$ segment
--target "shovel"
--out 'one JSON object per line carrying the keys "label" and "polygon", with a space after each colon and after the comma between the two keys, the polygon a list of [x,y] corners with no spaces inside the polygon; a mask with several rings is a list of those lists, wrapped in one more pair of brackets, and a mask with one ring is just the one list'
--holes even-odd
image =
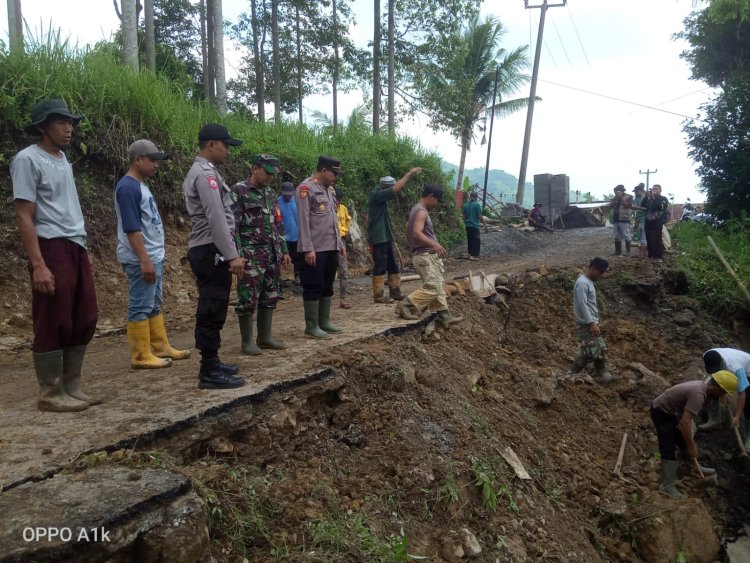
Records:
{"label": "shovel", "polygon": [[737,441],[737,442],[741,452],[740,457],[748,457],[748,453],[746,449],[738,429],[739,428],[735,427],[733,428]]}
{"label": "shovel", "polygon": [[715,474],[708,477],[705,476],[696,458],[692,458],[692,460],[694,467],[700,476],[701,478],[697,483],[696,482],[697,486],[702,488],[712,486],[717,486],[718,482],[717,475]]}

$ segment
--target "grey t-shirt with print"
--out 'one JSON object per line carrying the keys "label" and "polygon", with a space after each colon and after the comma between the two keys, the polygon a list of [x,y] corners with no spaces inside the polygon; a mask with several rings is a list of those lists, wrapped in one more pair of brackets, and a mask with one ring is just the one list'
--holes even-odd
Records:
{"label": "grey t-shirt with print", "polygon": [[23,200],[35,203],[34,223],[37,236],[44,239],[65,238],[85,247],[86,232],[71,165],[61,151],[58,159],[34,144],[19,152],[12,161],[10,169],[12,179],[14,200]]}

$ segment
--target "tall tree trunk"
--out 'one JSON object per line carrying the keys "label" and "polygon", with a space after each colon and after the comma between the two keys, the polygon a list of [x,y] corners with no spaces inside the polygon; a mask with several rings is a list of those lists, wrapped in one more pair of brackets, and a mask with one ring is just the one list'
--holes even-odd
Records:
{"label": "tall tree trunk", "polygon": [[388,27],[388,128],[390,134],[395,134],[395,0],[389,0]]}
{"label": "tall tree trunk", "polygon": [[201,40],[202,67],[203,75],[203,86],[204,96],[206,100],[211,100],[211,83],[213,79],[213,73],[210,68],[208,48],[209,42],[209,35],[207,27],[207,11],[206,0],[200,0],[199,6],[200,12]]}
{"label": "tall tree trunk", "polygon": [[373,49],[373,117],[372,121],[373,125],[373,133],[378,134],[380,130],[381,88],[381,65],[380,61],[381,55],[381,7],[380,0],[374,0],[374,26]]}
{"label": "tall tree trunk", "polygon": [[299,5],[295,5],[295,17],[296,39],[297,72],[298,107],[299,123],[303,123],[303,72],[301,56],[301,41],[300,18]]}
{"label": "tall tree trunk", "polygon": [[138,51],[137,24],[137,15],[136,0],[121,0],[121,25],[124,62],[138,73],[139,68]]}
{"label": "tall tree trunk", "polygon": [[250,0],[251,10],[251,20],[253,40],[254,60],[256,84],[256,96],[258,108],[258,118],[261,123],[265,121],[265,96],[264,73],[263,54],[260,48],[260,34],[256,3],[257,0]]}
{"label": "tall tree trunk", "polygon": [[223,27],[222,0],[213,0],[214,5],[214,9],[213,13],[214,17],[214,35],[215,63],[216,101],[217,109],[221,115],[227,114],[227,100],[225,74],[225,69],[223,39],[223,35],[224,31]]}
{"label": "tall tree trunk", "polygon": [[459,191],[463,189],[463,180],[467,153],[472,131],[466,129],[462,132],[461,143],[461,155],[458,169],[457,178],[456,190]]}
{"label": "tall tree trunk", "polygon": [[215,0],[206,0],[206,14],[207,36],[207,45],[208,75],[207,75],[209,99],[214,104],[216,100],[215,72],[216,66],[215,26],[214,23],[214,4]]}
{"label": "tall tree trunk", "polygon": [[271,24],[272,30],[272,60],[273,84],[274,116],[274,120],[277,124],[281,122],[281,87],[280,83],[281,79],[279,36],[278,19],[278,10],[279,0],[271,0],[271,4],[272,20]]}
{"label": "tall tree trunk", "polygon": [[332,90],[333,104],[333,130],[335,134],[338,126],[338,98],[339,67],[340,63],[339,56],[338,33],[338,11],[337,0],[332,0],[333,20],[334,31],[333,36],[334,59],[333,64]]}
{"label": "tall tree trunk", "polygon": [[21,6],[21,0],[7,0],[8,23],[9,31],[9,45],[11,52],[17,49],[21,51],[23,50],[23,20]]}
{"label": "tall tree trunk", "polygon": [[152,71],[155,71],[156,62],[155,61],[155,38],[154,15],[154,0],[144,0],[145,39],[146,68]]}

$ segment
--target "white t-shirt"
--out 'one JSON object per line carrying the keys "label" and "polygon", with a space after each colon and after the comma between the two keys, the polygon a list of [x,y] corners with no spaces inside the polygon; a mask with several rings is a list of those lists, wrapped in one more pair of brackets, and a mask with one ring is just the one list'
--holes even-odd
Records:
{"label": "white t-shirt", "polygon": [[34,223],[37,236],[44,239],[65,238],[85,247],[86,232],[71,165],[64,154],[60,151],[60,159],[55,157],[34,144],[19,152],[12,161],[10,168],[12,180],[14,200],[22,200],[35,203]]}
{"label": "white t-shirt", "polygon": [[[745,391],[749,385],[746,374],[750,373],[750,354],[741,350],[730,348],[715,348],[711,350],[719,353],[724,361],[726,368],[737,376],[739,381],[737,392]],[[738,373],[739,369],[743,372]]]}

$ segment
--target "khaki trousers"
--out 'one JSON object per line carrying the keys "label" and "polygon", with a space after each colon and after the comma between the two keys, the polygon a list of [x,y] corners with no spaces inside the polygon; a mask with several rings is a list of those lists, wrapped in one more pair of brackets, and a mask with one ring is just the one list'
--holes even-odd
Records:
{"label": "khaki trousers", "polygon": [[435,253],[425,253],[415,255],[413,259],[413,264],[417,272],[422,277],[422,286],[407,297],[415,307],[420,311],[428,309],[432,312],[447,310],[448,306],[444,289],[444,269],[442,260]]}

